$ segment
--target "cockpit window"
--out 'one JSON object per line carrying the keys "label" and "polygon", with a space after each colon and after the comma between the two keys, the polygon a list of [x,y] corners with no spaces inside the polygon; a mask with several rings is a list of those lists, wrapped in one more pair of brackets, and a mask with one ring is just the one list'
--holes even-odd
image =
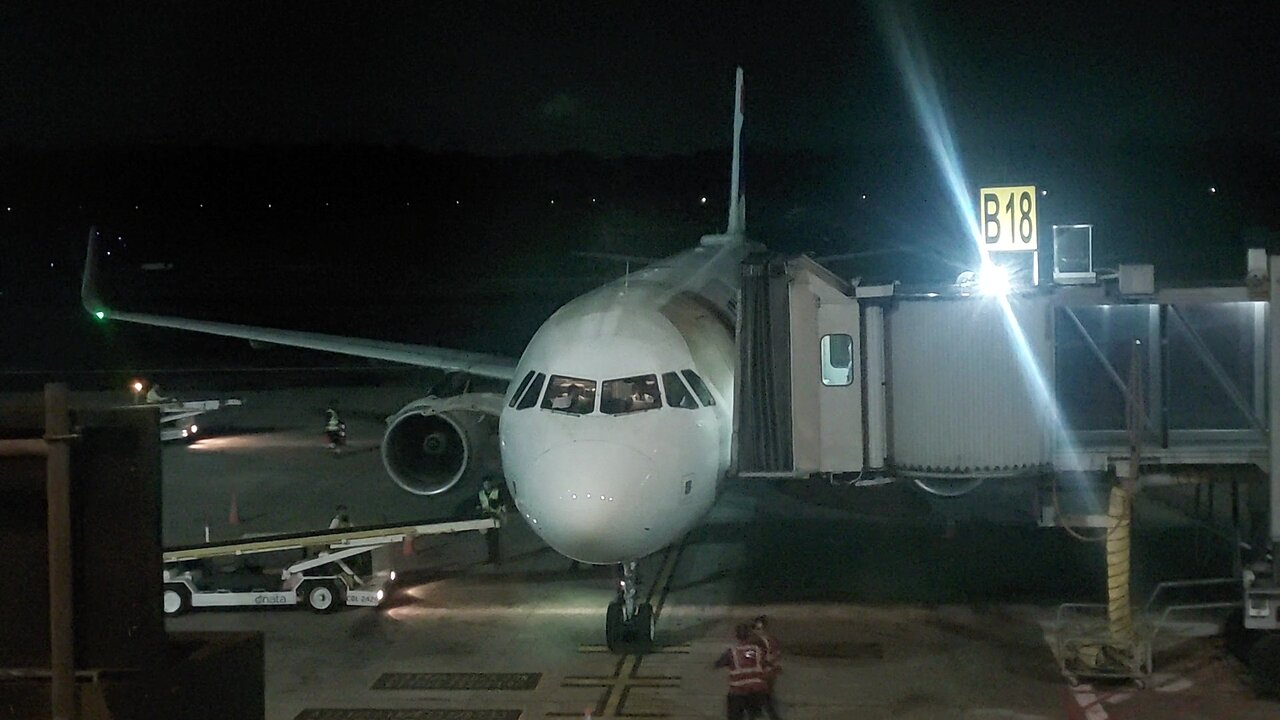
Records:
{"label": "cockpit window", "polygon": [[547,385],[547,389],[541,404],[542,408],[579,415],[590,414],[594,410],[597,384],[594,380],[552,375]]}
{"label": "cockpit window", "polygon": [[528,386],[516,407],[517,410],[524,410],[535,406],[545,379],[545,374],[538,372],[531,383]]}
{"label": "cockpit window", "polygon": [[605,381],[602,386],[601,412],[614,415],[653,409],[661,407],[661,397],[656,376],[651,374]]}
{"label": "cockpit window", "polygon": [[674,372],[668,372],[661,375],[666,394],[667,405],[671,407],[686,409],[697,409],[698,405],[693,396],[679,378],[678,374]]}
{"label": "cockpit window", "polygon": [[697,373],[690,369],[684,369],[681,373],[693,391],[704,406],[714,406],[715,402],[706,385]]}
{"label": "cockpit window", "polygon": [[535,375],[535,371],[530,370],[523,379],[512,395],[509,402],[509,407],[514,407]]}

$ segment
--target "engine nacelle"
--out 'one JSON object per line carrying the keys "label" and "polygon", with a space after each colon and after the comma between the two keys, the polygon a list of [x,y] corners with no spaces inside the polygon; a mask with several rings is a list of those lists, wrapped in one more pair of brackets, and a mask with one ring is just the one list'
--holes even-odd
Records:
{"label": "engine nacelle", "polygon": [[467,393],[445,398],[429,397],[413,401],[389,418],[381,448],[383,462],[393,480],[406,491],[420,495],[438,495],[460,485],[477,485],[485,475],[501,473],[497,443],[497,423],[504,396],[491,393]]}

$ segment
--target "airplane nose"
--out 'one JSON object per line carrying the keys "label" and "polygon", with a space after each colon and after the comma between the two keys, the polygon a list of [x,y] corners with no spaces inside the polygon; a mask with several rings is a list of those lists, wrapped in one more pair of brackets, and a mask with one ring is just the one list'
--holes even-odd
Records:
{"label": "airplane nose", "polygon": [[580,440],[551,448],[533,463],[521,488],[526,513],[535,532],[555,550],[567,556],[586,563],[609,564],[637,559],[660,548],[663,544],[654,525],[657,475],[654,463],[637,450],[618,443]]}

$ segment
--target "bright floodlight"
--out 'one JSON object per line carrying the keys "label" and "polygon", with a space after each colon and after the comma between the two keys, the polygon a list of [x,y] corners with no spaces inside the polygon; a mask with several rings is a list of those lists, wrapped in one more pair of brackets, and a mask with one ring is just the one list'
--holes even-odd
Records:
{"label": "bright floodlight", "polygon": [[1008,270],[998,265],[988,263],[983,265],[978,274],[977,283],[979,291],[982,295],[1000,297],[1010,294],[1011,284]]}

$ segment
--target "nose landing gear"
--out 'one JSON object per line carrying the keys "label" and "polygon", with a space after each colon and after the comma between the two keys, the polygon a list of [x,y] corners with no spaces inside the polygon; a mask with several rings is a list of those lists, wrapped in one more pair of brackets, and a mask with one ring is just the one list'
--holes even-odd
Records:
{"label": "nose landing gear", "polygon": [[609,604],[606,615],[606,644],[610,651],[617,653],[647,653],[653,645],[655,631],[653,608],[650,603],[636,603],[638,581],[635,561],[622,563],[622,576],[619,580],[619,586],[617,598]]}

